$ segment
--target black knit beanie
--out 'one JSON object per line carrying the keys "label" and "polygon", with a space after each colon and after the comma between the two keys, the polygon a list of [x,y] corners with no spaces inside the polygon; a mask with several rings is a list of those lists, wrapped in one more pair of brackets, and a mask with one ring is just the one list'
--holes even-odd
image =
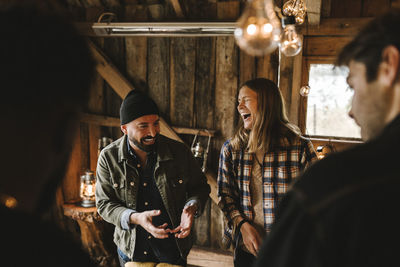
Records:
{"label": "black knit beanie", "polygon": [[159,115],[159,110],[155,102],[149,97],[145,94],[140,91],[136,90],[131,90],[128,94],[123,101],[120,108],[120,115],[121,125],[126,124],[140,117],[147,115],[153,115],[151,114]]}

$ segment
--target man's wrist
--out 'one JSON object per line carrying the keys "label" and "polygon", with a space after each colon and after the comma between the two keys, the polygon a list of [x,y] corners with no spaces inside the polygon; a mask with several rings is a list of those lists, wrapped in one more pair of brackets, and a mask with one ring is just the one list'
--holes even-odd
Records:
{"label": "man's wrist", "polygon": [[188,211],[192,213],[191,214],[195,217],[198,217],[199,215],[198,206],[197,201],[189,201],[185,206],[184,208]]}

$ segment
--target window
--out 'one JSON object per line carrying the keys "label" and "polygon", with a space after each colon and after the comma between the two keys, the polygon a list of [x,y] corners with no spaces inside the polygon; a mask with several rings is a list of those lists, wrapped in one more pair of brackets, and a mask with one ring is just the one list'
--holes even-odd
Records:
{"label": "window", "polygon": [[359,128],[355,123],[348,115],[351,106],[351,102],[353,93],[348,87],[346,81],[348,69],[344,67],[336,67],[332,64],[313,64],[308,64],[308,83],[310,87],[310,91],[307,100],[307,107],[305,129],[305,134],[313,136],[339,137],[344,138],[360,138],[360,132]]}

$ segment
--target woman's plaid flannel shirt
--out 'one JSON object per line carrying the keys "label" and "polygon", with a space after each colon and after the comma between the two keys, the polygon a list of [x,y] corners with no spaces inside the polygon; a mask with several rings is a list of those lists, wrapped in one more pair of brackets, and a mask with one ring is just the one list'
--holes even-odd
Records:
{"label": "woman's plaid flannel shirt", "polygon": [[[276,208],[280,198],[286,193],[291,182],[294,179],[307,167],[317,159],[314,148],[310,140],[299,137],[290,145],[286,142],[282,141],[282,145],[273,152],[265,153],[263,161],[263,200],[264,222],[264,228],[268,234],[274,220]],[[227,218],[230,226],[235,217],[240,215],[249,221],[253,221],[253,215],[250,191],[250,184],[251,172],[253,164],[253,154],[242,150],[234,152],[228,139],[224,144],[221,150],[219,162],[218,179],[218,188],[219,206],[222,210]]]}

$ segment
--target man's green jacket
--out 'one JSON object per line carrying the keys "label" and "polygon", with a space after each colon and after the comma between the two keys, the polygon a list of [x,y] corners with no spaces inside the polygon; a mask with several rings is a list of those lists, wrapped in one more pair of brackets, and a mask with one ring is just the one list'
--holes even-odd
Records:
{"label": "man's green jacket", "polygon": [[[133,163],[127,149],[127,137],[123,136],[102,150],[99,156],[96,173],[96,206],[101,217],[106,221],[115,225],[114,241],[118,248],[126,255],[132,258],[134,252],[136,236],[136,229],[134,225],[128,230],[124,230],[121,226],[121,214],[128,209],[136,210],[137,198],[140,180],[137,168]],[[197,202],[199,212],[201,213],[210,192],[210,188],[204,175],[188,147],[183,143],[168,138],[160,134],[157,140],[157,158],[154,171],[154,178],[164,204],[172,224],[171,230],[179,225],[182,211],[186,203],[192,200]],[[176,239],[182,257],[186,258],[192,246],[192,233],[185,239]]]}

